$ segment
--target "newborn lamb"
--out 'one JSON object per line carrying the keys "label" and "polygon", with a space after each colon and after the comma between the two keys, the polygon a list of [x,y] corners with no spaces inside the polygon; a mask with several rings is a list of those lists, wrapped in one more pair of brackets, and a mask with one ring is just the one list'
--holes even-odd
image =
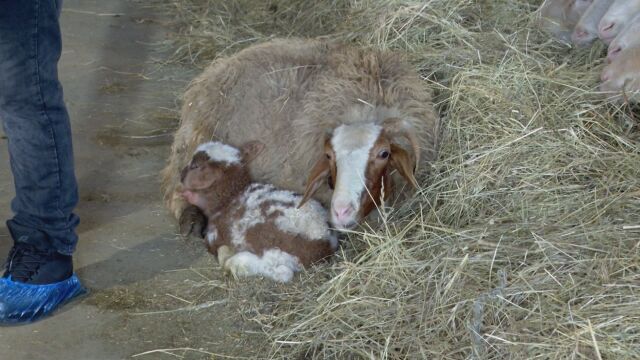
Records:
{"label": "newborn lamb", "polygon": [[312,200],[297,208],[303,196],[266,184],[252,183],[247,165],[252,160],[263,150],[264,146],[261,142],[247,142],[240,149],[218,142],[208,142],[198,147],[190,163],[182,170],[181,177],[184,199],[201,209],[208,218],[208,227],[206,239],[209,252],[217,256],[221,266],[236,276],[261,275],[280,282],[289,282],[295,273],[304,267],[328,257],[334,253],[338,244],[337,239],[328,227],[328,214],[319,202]]}

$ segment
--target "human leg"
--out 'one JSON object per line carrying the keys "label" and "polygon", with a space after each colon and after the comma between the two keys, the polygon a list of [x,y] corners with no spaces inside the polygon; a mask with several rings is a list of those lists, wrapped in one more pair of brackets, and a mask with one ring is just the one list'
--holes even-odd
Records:
{"label": "human leg", "polygon": [[57,72],[57,64],[61,51],[61,40],[58,19],[60,1],[40,1],[36,0],[22,1],[0,0],[0,58],[0,114],[8,140],[11,166],[15,181],[16,195],[11,204],[15,216],[7,224],[15,241],[28,243],[39,248],[53,248],[63,254],[70,255],[74,250],[77,240],[75,229],[79,221],[73,211],[78,199],[74,169],[70,125]]}
{"label": "human leg", "polygon": [[0,324],[32,321],[54,310],[61,304],[83,292],[78,279],[74,276],[71,257],[77,242],[76,227],[79,221],[73,211],[78,199],[69,122],[57,73],[57,63],[61,53],[61,38],[58,20],[60,12],[61,0],[0,0],[0,93],[0,117],[8,140],[10,158],[16,193],[11,206],[15,216],[6,223],[15,242],[8,259],[6,273],[0,281]]}

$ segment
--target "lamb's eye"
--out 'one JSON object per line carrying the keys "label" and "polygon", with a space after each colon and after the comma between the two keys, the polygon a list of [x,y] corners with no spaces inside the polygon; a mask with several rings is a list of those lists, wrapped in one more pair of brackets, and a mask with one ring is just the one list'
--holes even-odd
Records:
{"label": "lamb's eye", "polygon": [[389,155],[389,151],[385,150],[381,151],[378,155],[378,157],[382,159],[386,159],[388,158],[390,154]]}
{"label": "lamb's eye", "polygon": [[325,154],[326,158],[330,160],[331,159],[331,155],[328,153]]}

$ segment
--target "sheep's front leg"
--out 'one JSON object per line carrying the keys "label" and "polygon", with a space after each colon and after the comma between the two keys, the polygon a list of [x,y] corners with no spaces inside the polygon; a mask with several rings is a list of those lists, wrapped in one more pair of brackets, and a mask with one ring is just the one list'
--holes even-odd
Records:
{"label": "sheep's front leg", "polygon": [[183,211],[180,217],[179,222],[180,234],[185,237],[192,235],[196,236],[200,238],[204,238],[205,233],[207,226],[207,219],[203,212],[197,207],[193,205],[188,205]]}

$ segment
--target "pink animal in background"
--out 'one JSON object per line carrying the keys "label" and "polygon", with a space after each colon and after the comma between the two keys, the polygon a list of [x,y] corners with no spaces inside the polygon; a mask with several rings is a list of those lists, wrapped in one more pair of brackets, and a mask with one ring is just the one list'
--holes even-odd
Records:
{"label": "pink animal in background", "polygon": [[640,47],[640,12],[635,17],[631,19],[624,29],[614,39],[609,46],[607,57],[609,62],[611,62],[624,51],[635,48]]}
{"label": "pink animal in background", "polygon": [[637,103],[640,99],[640,48],[634,48],[623,52],[612,61],[603,71],[601,77],[602,83],[600,87],[601,91],[614,93],[612,98],[618,100],[628,100]]}
{"label": "pink animal in background", "polygon": [[598,38],[598,26],[601,20],[613,2],[613,0],[594,0],[592,3],[583,15],[575,27],[571,37],[573,43],[578,46],[585,46],[591,43]]}
{"label": "pink animal in background", "polygon": [[[620,34],[632,18],[640,12],[640,0],[615,0],[599,23],[598,30],[598,35],[604,42],[608,44],[619,34]],[[635,36],[640,36],[637,32]]]}
{"label": "pink animal in background", "polygon": [[559,40],[569,43],[571,40],[571,35],[575,26],[578,22],[584,13],[594,0],[546,0],[541,6],[539,10],[540,17],[539,21],[542,28],[550,33]]}
{"label": "pink animal in background", "polygon": [[605,68],[601,75],[602,84],[599,89],[612,95],[613,100],[626,99],[635,102],[639,102],[640,77],[640,0],[545,0],[539,10],[541,26],[560,40],[565,41],[570,37],[572,42],[577,46],[586,46],[598,38],[609,45],[607,59],[610,65]]}

